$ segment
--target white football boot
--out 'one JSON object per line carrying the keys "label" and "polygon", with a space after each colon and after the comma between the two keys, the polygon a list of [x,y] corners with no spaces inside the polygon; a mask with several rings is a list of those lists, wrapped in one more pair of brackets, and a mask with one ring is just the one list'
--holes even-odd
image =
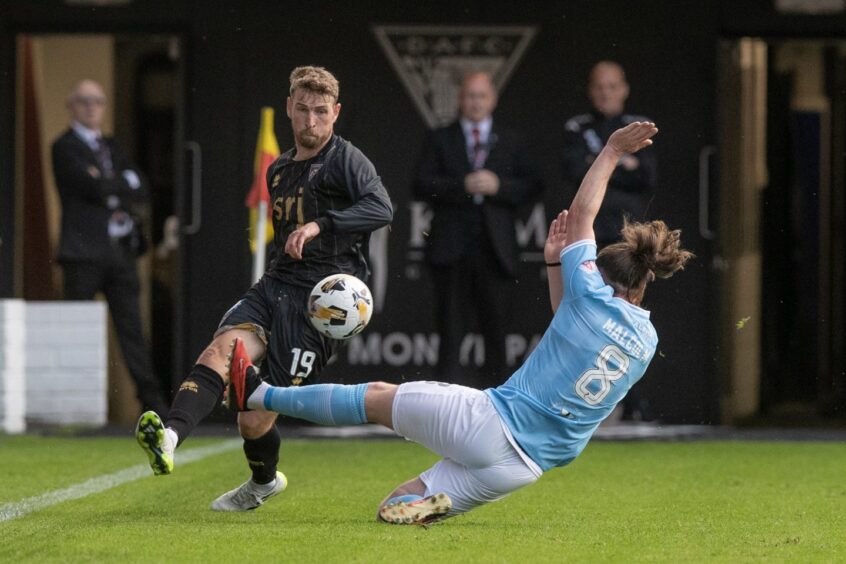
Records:
{"label": "white football boot", "polygon": [[270,498],[285,490],[287,486],[287,477],[281,472],[277,471],[274,481],[264,485],[256,484],[251,478],[238,487],[222,495],[212,502],[211,509],[215,511],[241,512],[256,509]]}

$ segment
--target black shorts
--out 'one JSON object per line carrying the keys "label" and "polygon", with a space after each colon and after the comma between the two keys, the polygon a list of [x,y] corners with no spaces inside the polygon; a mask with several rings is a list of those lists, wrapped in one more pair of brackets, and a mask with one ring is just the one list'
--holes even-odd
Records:
{"label": "black shorts", "polygon": [[315,382],[330,359],[340,346],[340,342],[324,337],[311,324],[307,316],[308,289],[287,284],[275,279],[264,276],[224,315],[214,336],[231,329],[245,329],[253,332],[266,343],[266,354],[261,366],[261,377],[269,383],[278,386],[304,385]]}

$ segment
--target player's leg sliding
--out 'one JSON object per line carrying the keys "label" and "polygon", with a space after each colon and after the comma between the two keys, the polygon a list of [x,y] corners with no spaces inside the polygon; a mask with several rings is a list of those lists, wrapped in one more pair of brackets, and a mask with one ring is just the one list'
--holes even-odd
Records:
{"label": "player's leg sliding", "polygon": [[[234,339],[229,373],[230,383],[226,400],[227,406],[234,411],[246,411],[256,409],[271,411],[325,425],[351,425],[367,423],[365,400],[368,384],[351,385],[317,384],[302,388],[271,386],[262,381],[239,339]],[[411,494],[397,496],[389,500],[379,511],[379,518],[387,523],[402,524],[430,524],[446,516],[453,505],[447,494],[439,493],[427,497]],[[239,490],[255,487],[246,482]],[[247,494],[236,494],[234,490],[227,495],[239,495],[239,500]]]}
{"label": "player's leg sliding", "polygon": [[452,506],[449,496],[444,493],[440,493],[425,497],[414,494],[408,494],[395,497],[389,500],[379,511],[380,520],[394,524],[416,524],[420,525],[431,524],[444,518],[448,513]]}
{"label": "player's leg sliding", "polygon": [[270,386],[262,381],[247,355],[240,339],[235,339],[230,367],[230,384],[226,401],[229,408],[235,411],[245,411],[255,409],[272,411],[324,425],[333,426],[354,425],[367,423],[364,399],[368,384],[349,385],[327,384],[316,384],[301,388],[291,387],[287,388]]}
{"label": "player's leg sliding", "polygon": [[165,428],[159,415],[153,411],[147,411],[140,416],[135,432],[138,443],[147,454],[150,465],[155,475],[171,474],[174,466],[174,452],[176,444],[172,434]]}

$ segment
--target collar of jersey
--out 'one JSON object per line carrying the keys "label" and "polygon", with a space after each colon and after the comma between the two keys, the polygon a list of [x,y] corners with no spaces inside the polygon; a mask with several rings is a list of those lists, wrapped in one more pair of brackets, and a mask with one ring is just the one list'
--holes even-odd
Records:
{"label": "collar of jersey", "polygon": [[306,163],[314,160],[326,155],[331,150],[334,148],[339,138],[334,132],[326,144],[317,154],[310,158],[303,161],[294,161],[293,157],[296,147],[288,150],[284,155],[284,164],[287,164],[295,162],[300,163]]}

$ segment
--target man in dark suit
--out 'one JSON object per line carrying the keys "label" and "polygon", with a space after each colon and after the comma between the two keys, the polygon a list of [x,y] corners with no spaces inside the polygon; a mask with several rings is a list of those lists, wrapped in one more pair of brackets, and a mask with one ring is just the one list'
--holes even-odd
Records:
{"label": "man in dark suit", "polygon": [[[507,376],[505,369],[504,341],[508,320],[508,292],[514,289],[518,252],[514,225],[516,208],[537,196],[542,187],[531,165],[526,147],[514,133],[496,126],[492,117],[497,101],[497,92],[489,74],[476,72],[464,76],[459,95],[460,120],[432,133],[419,164],[414,187],[415,196],[431,204],[433,219],[427,241],[426,257],[432,273],[436,300],[436,322],[440,337],[439,364],[440,377],[449,381],[481,387],[499,385]],[[485,342],[485,368],[480,375],[472,375],[461,367],[461,359],[471,362],[461,344],[474,317]]]}
{"label": "man in dark suit", "polygon": [[52,144],[52,158],[54,173],[62,205],[62,229],[58,257],[64,273],[64,298],[70,300],[92,300],[97,292],[102,292],[107,300],[127,367],[136,384],[138,398],[146,409],[167,409],[157,380],[153,374],[150,355],[143,336],[139,303],[139,283],[136,261],[144,246],[141,230],[132,208],[146,199],[147,191],[138,172],[113,140],[102,135],[101,127],[105,110],[106,99],[102,86],[91,80],[82,80],[75,85],[68,96],[67,105],[71,118],[71,127]]}

